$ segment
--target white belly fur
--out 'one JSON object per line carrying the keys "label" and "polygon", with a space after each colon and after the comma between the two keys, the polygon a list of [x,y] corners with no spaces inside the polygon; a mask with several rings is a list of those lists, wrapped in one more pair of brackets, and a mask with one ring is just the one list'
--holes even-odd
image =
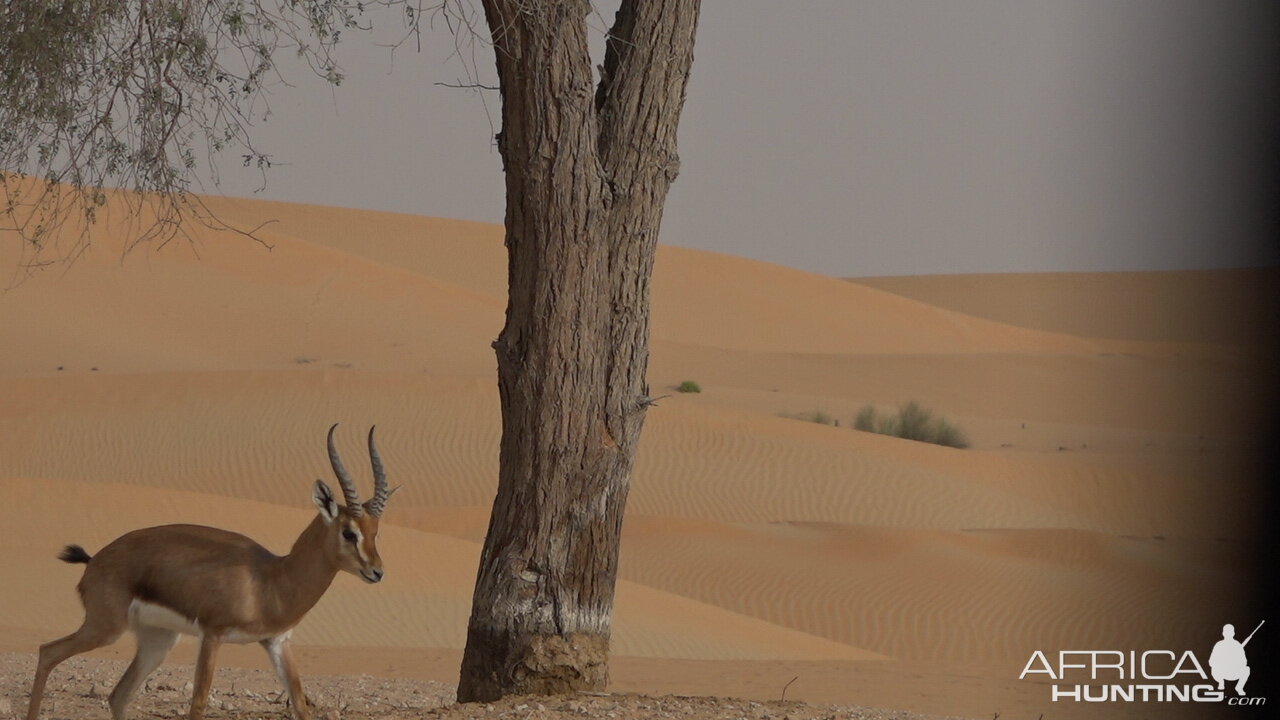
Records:
{"label": "white belly fur", "polygon": [[[161,628],[187,635],[199,637],[205,633],[197,623],[170,609],[156,604],[135,599],[131,602],[128,613],[130,626],[144,626]],[[259,642],[273,636],[269,635],[251,635],[232,629],[223,636],[223,641],[235,644],[243,644]],[[282,634],[287,637],[289,632]]]}

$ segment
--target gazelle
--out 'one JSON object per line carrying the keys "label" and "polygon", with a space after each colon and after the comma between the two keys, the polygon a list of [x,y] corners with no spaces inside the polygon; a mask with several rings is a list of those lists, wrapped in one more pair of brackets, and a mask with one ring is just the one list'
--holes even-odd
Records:
{"label": "gazelle", "polygon": [[385,575],[376,544],[380,518],[391,494],[371,428],[367,439],[376,489],[372,498],[363,505],[334,445],[335,424],[328,432],[328,456],[347,505],[339,505],[327,484],[316,479],[312,498],[320,512],[295,541],[289,554],[280,558],[244,535],[204,526],[170,525],[137,530],[121,536],[92,556],[76,544],[68,546],[59,557],[66,562],[88,564],[78,587],[85,610],[84,623],[75,633],[41,646],[26,720],[37,720],[45,683],[51,670],[69,657],[115,642],[127,627],[137,635],[137,654],[108,699],[114,720],[124,720],[128,704],[145,679],[157,668],[182,633],[201,637],[189,718],[197,720],[203,716],[213,675],[215,655],[222,643],[259,643],[266,649],[273,667],[288,692],[296,719],[307,720],[311,715],[290,650],[289,639],[292,630],[325,592],[340,569],[375,584]]}

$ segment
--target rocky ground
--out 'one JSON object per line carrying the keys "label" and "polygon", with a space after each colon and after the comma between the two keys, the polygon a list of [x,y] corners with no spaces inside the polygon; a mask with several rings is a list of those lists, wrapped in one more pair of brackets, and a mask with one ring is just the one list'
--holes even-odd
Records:
{"label": "rocky ground", "polygon": [[[326,720],[355,719],[437,718],[441,720],[580,720],[584,718],[652,720],[820,720],[944,720],[912,713],[865,708],[813,706],[797,702],[763,702],[711,697],[650,696],[631,694],[582,694],[573,696],[509,698],[492,704],[455,704],[455,687],[441,682],[356,676],[304,677],[309,696],[318,707],[317,716]],[[59,667],[50,678],[41,712],[42,720],[109,719],[106,697],[127,664],[119,661],[73,658]],[[218,671],[206,716],[211,720],[288,720],[290,710],[274,677],[266,671],[223,667]],[[130,707],[132,719],[185,717],[190,697],[192,667],[180,665],[164,665],[149,679],[146,687]],[[26,654],[0,654],[0,720],[25,717],[29,687],[36,657]]]}

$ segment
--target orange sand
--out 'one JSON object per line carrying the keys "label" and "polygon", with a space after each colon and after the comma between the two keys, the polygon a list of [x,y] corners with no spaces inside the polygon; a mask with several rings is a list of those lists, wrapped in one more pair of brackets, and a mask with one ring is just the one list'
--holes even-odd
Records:
{"label": "orange sand", "polygon": [[[970,715],[1055,711],[1041,687],[1015,680],[1031,650],[1079,647],[1212,646],[1215,624],[1245,604],[1256,417],[1268,401],[1265,364],[1244,329],[1195,321],[1171,329],[1115,319],[1151,298],[1199,307],[1221,276],[1108,274],[1105,302],[1062,291],[1058,276],[1017,276],[1003,281],[922,278],[850,282],[711,253],[662,247],[655,273],[651,385],[657,395],[690,378],[705,392],[669,397],[650,411],[625,526],[615,628],[616,688],[775,697],[798,674],[788,697]],[[0,296],[0,495],[14,508],[0,537],[0,650],[26,650],[76,627],[78,570],[52,558],[69,541],[94,550],[128,528],[193,520],[241,531],[282,552],[310,516],[309,482],[328,475],[323,432],[336,420],[350,466],[362,455],[357,433],[376,421],[393,482],[405,484],[388,511],[381,549],[389,576],[376,588],[343,576],[296,633],[305,668],[453,679],[495,478],[499,423],[491,342],[502,325],[505,270],[500,227],[459,221],[243,200],[209,199],[225,220],[252,224],[275,218],[260,234],[272,247],[197,229],[193,246],[182,241],[121,257],[123,230],[109,222],[95,228],[92,249],[72,266],[33,272]],[[965,426],[975,446],[963,452],[857,432],[849,428],[857,408],[915,399]],[[996,312],[1021,297],[1056,298],[1050,318]],[[841,420],[834,428],[784,417],[817,409]],[[12,239],[0,243],[0,265],[12,269],[20,257]],[[250,648],[228,651],[228,662],[262,664]],[[973,301],[976,286],[1004,294]]]}

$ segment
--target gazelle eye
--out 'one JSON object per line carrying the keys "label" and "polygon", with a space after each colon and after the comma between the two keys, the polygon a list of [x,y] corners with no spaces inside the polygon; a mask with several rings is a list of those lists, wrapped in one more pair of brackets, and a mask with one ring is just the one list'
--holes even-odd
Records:
{"label": "gazelle eye", "polygon": [[349,528],[345,528],[342,532],[342,537],[348,541],[353,543],[357,541],[357,535]]}

